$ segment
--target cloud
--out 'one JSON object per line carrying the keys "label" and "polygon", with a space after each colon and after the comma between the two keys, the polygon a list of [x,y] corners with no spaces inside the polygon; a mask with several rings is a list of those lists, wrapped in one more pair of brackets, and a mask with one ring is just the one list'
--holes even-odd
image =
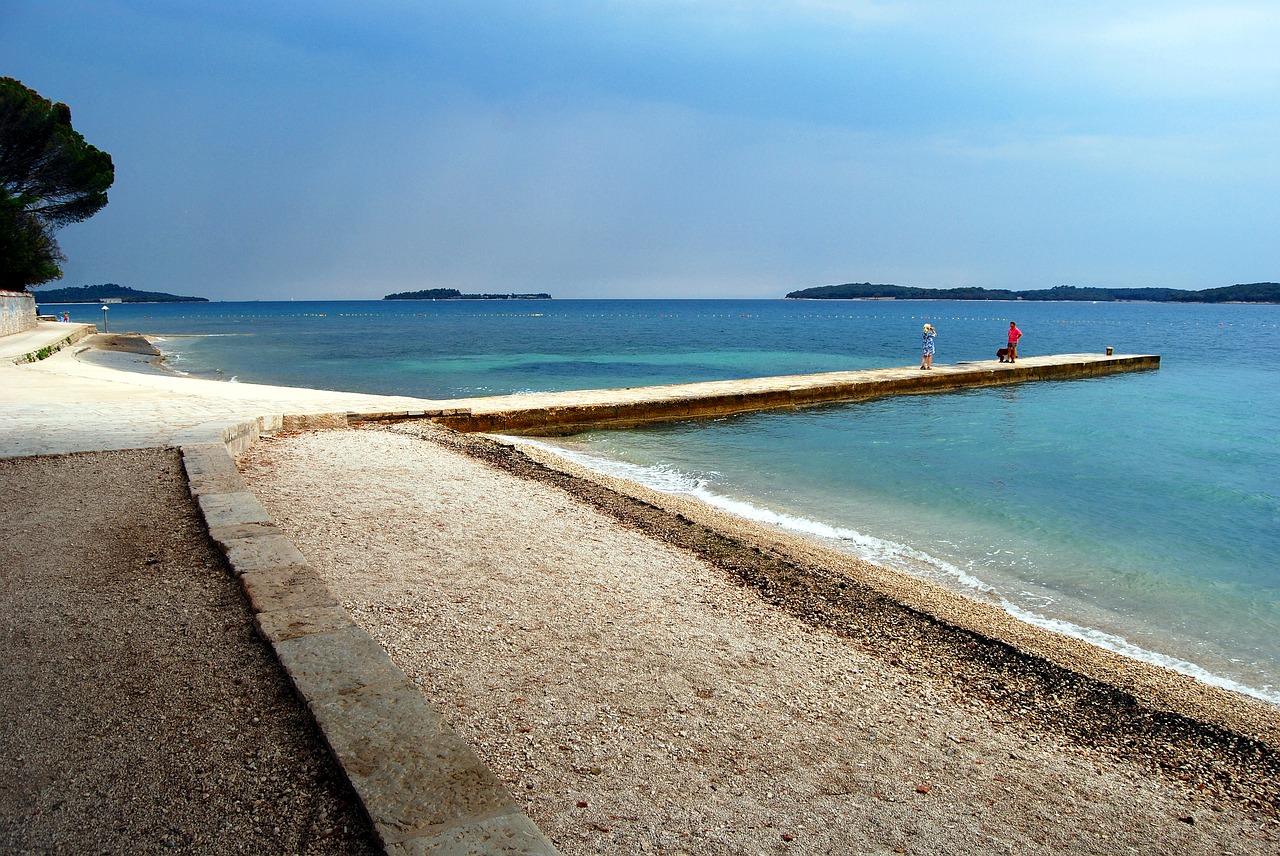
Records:
{"label": "cloud", "polygon": [[1275,95],[1280,83],[1280,53],[1274,49],[1280,38],[1280,8],[1272,3],[1231,3],[1175,2],[1106,3],[1064,7],[1037,20],[1019,22],[1011,31],[1026,47],[1020,52],[1027,66],[1039,76],[1065,85],[1071,76],[1100,95],[1125,99],[1157,99],[1163,102],[1181,102],[1219,98],[1243,99]]}
{"label": "cloud", "polygon": [[63,233],[69,283],[116,281],[136,287],[235,297],[371,296],[419,287],[549,290],[560,296],[775,296],[806,285],[852,280],[1028,287],[1075,283],[1214,285],[1244,266],[1240,280],[1275,278],[1278,172],[1271,142],[1280,130],[1274,54],[1275,12],[1257,3],[1017,3],[615,0],[470,2],[400,0],[206,4],[180,0],[18,1],[1,12],[0,47],[21,79],[73,107],[77,129],[115,156],[119,178],[104,213]]}

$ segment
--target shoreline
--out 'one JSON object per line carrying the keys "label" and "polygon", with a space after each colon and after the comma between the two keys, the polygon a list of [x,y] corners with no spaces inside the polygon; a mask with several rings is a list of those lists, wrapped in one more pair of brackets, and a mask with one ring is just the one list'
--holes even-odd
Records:
{"label": "shoreline", "polygon": [[486,761],[563,852],[770,852],[793,839],[806,852],[1273,852],[1280,830],[1279,717],[1273,707],[1025,627],[989,626],[990,615],[959,598],[682,499],[656,495],[493,438],[456,434],[424,422],[264,437],[239,463],[250,488],[347,609]]}
{"label": "shoreline", "polygon": [[[873,569],[873,574],[900,581],[888,587],[892,596],[916,598],[919,590],[934,592],[924,599],[927,611],[943,601],[957,600],[960,605],[947,608],[947,615],[964,615],[976,612],[982,616],[974,626],[979,628],[1000,627],[1002,636],[1012,640],[1034,639],[1032,651],[1052,653],[1065,640],[1071,640],[1071,651],[1100,652],[1122,664],[1111,668],[1111,672],[1124,673],[1123,664],[1136,663],[1159,674],[1170,673],[1189,680],[1196,687],[1203,687],[1224,693],[1226,698],[1242,696],[1280,713],[1280,705],[1255,693],[1206,682],[1196,676],[1103,647],[1080,636],[1058,633],[958,591],[924,581],[903,572],[870,563],[826,546],[801,533],[789,533],[714,507],[695,498],[675,496],[583,466],[537,443],[521,443],[519,436],[505,437],[499,442],[514,441],[524,453],[543,464],[601,484],[619,492],[639,496],[652,503],[677,505],[687,513],[704,510],[707,519],[722,527],[744,526],[753,529],[759,537],[778,537],[782,542],[804,545],[838,566],[848,561],[855,566]],[[173,367],[166,352],[157,346],[158,337],[139,333],[100,334],[81,359],[117,370],[180,377],[191,376]],[[1272,744],[1280,747],[1280,726],[1274,726]],[[205,378],[226,383],[235,383],[227,378]]]}
{"label": "shoreline", "polygon": [[[1201,718],[1214,723],[1218,707],[1236,708],[1224,726],[1252,737],[1251,708],[1272,714],[1273,721],[1263,727],[1263,741],[1280,748],[1280,705],[1252,693],[1208,683],[1194,676],[1101,646],[1083,638],[1055,632],[960,592],[822,545],[817,539],[747,519],[694,498],[666,493],[580,465],[537,442],[523,443],[518,435],[490,440],[503,448],[509,443],[536,463],[640,501],[684,515],[726,532],[741,531],[765,543],[776,544],[787,555],[806,562],[818,562],[857,575],[908,607],[981,634],[994,633],[994,641],[1022,647],[1059,667],[1074,668],[1082,662],[1089,677],[1108,683],[1113,676],[1126,676],[1117,688],[1141,697],[1159,698],[1164,706],[1175,711],[1179,703],[1189,703]],[[136,333],[100,334],[81,359],[119,371],[191,377],[169,365],[167,353],[155,345],[157,337]],[[1176,678],[1183,698],[1168,695],[1168,675]],[[491,434],[456,434],[457,438],[491,438]],[[1248,700],[1244,706],[1230,704],[1237,698]],[[235,382],[224,378],[207,378],[229,384]],[[464,442],[458,448],[471,448]]]}
{"label": "shoreline", "polygon": [[542,450],[553,459],[564,459],[591,477],[613,478],[621,485],[636,485],[658,496],[679,496],[693,502],[712,506],[733,519],[742,518],[769,532],[777,530],[840,556],[849,556],[890,573],[925,582],[968,600],[994,607],[1020,623],[1030,625],[1054,636],[1063,636],[1155,668],[1175,672],[1212,687],[1280,706],[1280,691],[1258,688],[1168,651],[1145,647],[1123,633],[1119,625],[1105,630],[1097,623],[1084,622],[1071,610],[1035,612],[1011,604],[987,580],[955,568],[959,582],[943,574],[933,578],[845,547],[836,535],[821,533],[817,528],[833,529],[833,525],[820,518],[797,517],[777,512],[752,497],[744,498],[732,494],[709,492],[701,496],[692,491],[648,481],[643,466],[635,476],[627,472],[630,467],[594,451],[566,448],[543,438],[493,434],[502,442],[513,442],[521,448]]}
{"label": "shoreline", "polygon": [[[853,611],[900,612],[914,621],[933,623],[949,645],[960,649],[977,639],[997,652],[986,655],[1046,673],[1046,681],[1070,685],[1080,679],[1096,683],[1085,694],[1111,695],[1113,690],[1127,696],[1122,706],[1140,705],[1162,713],[1193,718],[1280,750],[1280,706],[1241,692],[1210,685],[1193,677],[1030,624],[993,605],[978,601],[942,586],[845,554],[804,536],[734,515],[691,497],[668,494],[587,468],[537,445],[521,444],[518,438],[460,434],[403,423],[386,430],[413,433],[465,453],[522,478],[554,485],[654,538],[681,545],[726,568],[765,598],[807,621],[826,626],[845,626],[855,633],[862,620],[847,617]],[[858,594],[834,595],[822,589],[844,589],[841,583],[859,588]],[[813,595],[828,601],[848,599],[852,605],[816,606]],[[679,535],[692,525],[702,528],[695,538]],[[781,583],[806,594],[777,594]],[[1280,779],[1272,799],[1280,812]],[[1275,768],[1280,775],[1280,753]]]}

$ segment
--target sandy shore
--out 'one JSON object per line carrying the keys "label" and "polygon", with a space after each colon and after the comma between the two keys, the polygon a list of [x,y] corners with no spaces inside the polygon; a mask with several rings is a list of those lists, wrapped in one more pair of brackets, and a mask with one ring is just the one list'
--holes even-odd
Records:
{"label": "sandy shore", "polygon": [[1274,853],[1280,850],[1280,710],[1017,623],[1001,613],[692,503],[534,460],[510,447],[412,424],[390,428],[281,435],[264,440],[239,462],[250,487],[348,608],[526,805],[529,814],[565,853]]}

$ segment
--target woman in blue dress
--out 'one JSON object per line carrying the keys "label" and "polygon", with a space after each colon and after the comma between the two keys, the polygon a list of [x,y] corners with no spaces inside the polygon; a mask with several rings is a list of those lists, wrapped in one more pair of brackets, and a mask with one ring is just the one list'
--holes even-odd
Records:
{"label": "woman in blue dress", "polygon": [[930,324],[926,322],[923,326],[923,354],[921,370],[931,370],[933,357],[935,350],[935,341],[936,329]]}

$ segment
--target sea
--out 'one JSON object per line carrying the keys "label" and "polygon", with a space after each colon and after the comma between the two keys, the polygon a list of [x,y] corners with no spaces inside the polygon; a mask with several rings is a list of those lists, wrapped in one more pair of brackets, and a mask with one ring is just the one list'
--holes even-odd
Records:
{"label": "sea", "polygon": [[41,305],[40,312],[68,312],[72,320],[155,336],[171,370],[203,378],[445,399],[534,391],[636,386],[919,364],[922,323],[937,327],[935,365],[994,358],[1012,319],[1023,332],[1020,355],[1075,353],[1159,354],[1160,369],[1115,376],[913,396],[538,440],[587,466],[760,520],[999,606],[1019,619],[1275,703],[1280,703],[1280,451],[1273,432],[1280,421],[1280,306],[1141,303],[769,300],[552,300],[210,302],[181,304]]}

